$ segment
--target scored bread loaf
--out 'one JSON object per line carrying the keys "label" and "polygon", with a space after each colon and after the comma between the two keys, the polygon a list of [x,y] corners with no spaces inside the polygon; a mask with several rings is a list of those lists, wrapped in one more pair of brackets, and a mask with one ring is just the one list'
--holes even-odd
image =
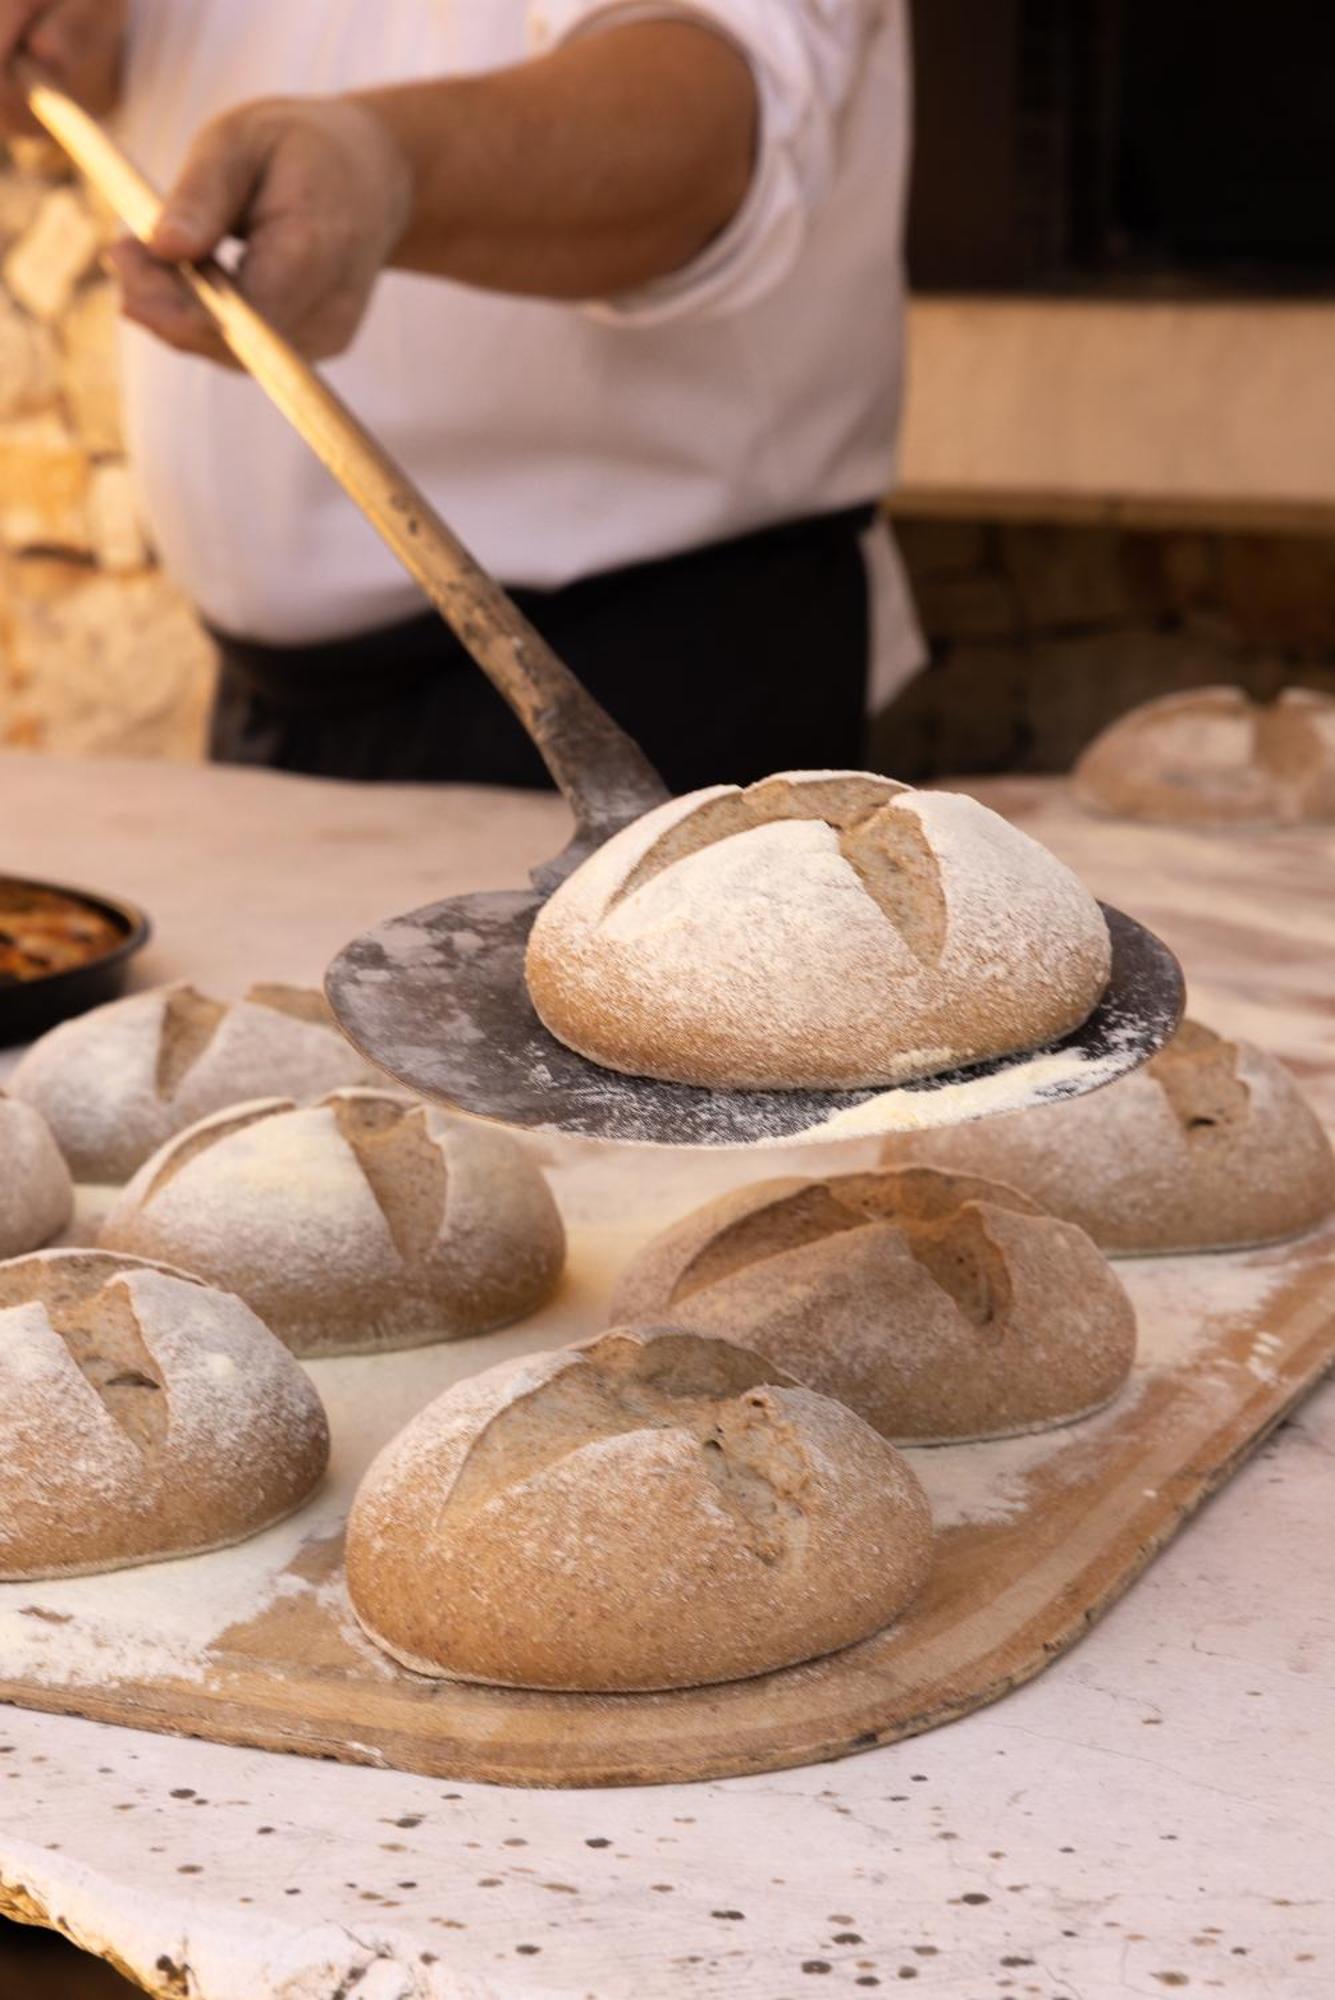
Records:
{"label": "scored bread loaf", "polygon": [[38,1108],[51,1127],[76,1181],[123,1183],[165,1140],[204,1116],[237,1103],[280,1093],[301,1099],[377,1079],[339,1032],[320,993],[279,985],[254,985],[243,999],[225,1004],[181,982],[112,1002],[54,1028],[25,1052],[7,1085],[14,1096]]}
{"label": "scored bread loaf", "polygon": [[89,1250],[46,1251],[0,1266],[0,1580],[83,1574],[234,1544],[296,1510],[318,1485],[328,1457],[328,1429],[319,1396],[299,1366],[242,1301],[159,1265]]}
{"label": "scored bread loaf", "polygon": [[931,1529],[926,1496],[901,1455],[853,1414],[738,1346],[663,1327],[611,1331],[581,1346],[506,1363],[456,1385],[422,1411],[371,1465],[352,1507],[346,1541],[351,1603],[370,1638],[418,1673],[513,1686],[595,1692],[666,1689],[744,1678],[801,1662],[871,1636],[894,1619],[920,1587],[930,1563]]}
{"label": "scored bread loaf", "polygon": [[1231,1042],[1190,1019],[1144,1067],[1087,1096],[991,1118],[972,1125],[897,1136],[884,1142],[883,1157],[893,1163],[917,1162],[1002,1180],[1088,1233],[1111,1256],[1232,1249],[1279,1241],[1317,1225],[1335,1210],[1335,1159],[1326,1133],[1282,1064],[1247,1042]]}
{"label": "scored bread loaf", "polygon": [[564,1227],[544,1177],[520,1143],[495,1127],[452,1117],[393,1092],[349,1089],[302,1108],[285,1099],[267,1099],[217,1114],[177,1136],[147,1162],[110,1208],[99,1238],[104,1247],[162,1259],[237,1292],[296,1353],[329,1354],[408,1347],[489,1331],[536,1310],[556,1284],[564,1261]]}
{"label": "scored bread loaf", "polygon": [[69,1171],[50,1131],[40,1114],[29,1106],[0,1092],[0,1260],[21,1255],[47,1244],[67,1226],[73,1209],[73,1189]]}
{"label": "scored bread loaf", "polygon": [[1045,848],[969,797],[911,790],[891,780],[862,773],[787,773],[745,789],[720,785],[667,803],[626,828],[594,853],[545,903],[530,934],[526,972],[534,1007],[551,1033],[580,1054],[611,1069],[684,1083],[732,1088],[843,1088],[888,1084],[1044,1044],[1079,1026],[1097,1003],[1109,978],[1110,944],[1102,913],[1074,875]]}
{"label": "scored bread loaf", "polygon": [[1214,686],[1162,697],[1137,707],[1107,728],[1082,754],[1073,773],[1073,793],[1082,804],[1120,817],[1187,824],[1292,823],[1335,820],[1335,698],[1306,688],[1286,688],[1271,705],[1256,703],[1235,686]]}
{"label": "scored bread loaf", "polygon": [[1105,1404],[1125,1382],[1135,1356],[1135,1314],[1123,1287],[1090,1237],[1005,1186],[952,1173],[910,1169],[762,1182],[709,1202],[650,1242],[621,1274],[608,1313],[613,1322],[662,1320],[740,1341],[825,1395],[839,1398],[883,1434],[900,1442],[931,1443],[1007,1435],[1071,1421]]}

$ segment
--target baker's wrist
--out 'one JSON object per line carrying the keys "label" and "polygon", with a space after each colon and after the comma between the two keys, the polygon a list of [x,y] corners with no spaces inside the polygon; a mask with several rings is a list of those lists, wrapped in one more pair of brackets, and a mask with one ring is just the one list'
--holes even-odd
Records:
{"label": "baker's wrist", "polygon": [[363,154],[365,169],[378,191],[382,218],[380,263],[388,263],[412,224],[418,200],[418,177],[414,161],[391,120],[384,115],[376,101],[381,92],[349,92],[330,100],[331,106],[349,117],[349,132],[356,130],[358,150]]}
{"label": "baker's wrist", "polygon": [[470,124],[468,79],[435,80],[428,86],[392,86],[348,93],[342,101],[356,108],[377,128],[389,171],[405,190],[406,216],[389,259],[418,269],[424,244],[431,250],[426,267],[438,269],[448,260],[448,244],[469,222],[467,190],[471,184],[465,128]]}

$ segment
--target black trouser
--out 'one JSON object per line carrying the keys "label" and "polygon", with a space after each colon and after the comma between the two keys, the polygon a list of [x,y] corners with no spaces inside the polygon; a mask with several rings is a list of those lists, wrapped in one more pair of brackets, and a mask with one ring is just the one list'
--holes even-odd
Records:
{"label": "black trouser", "polygon": [[[718,782],[750,782],[780,769],[858,767],[862,761],[869,632],[868,591],[859,539],[873,512],[867,507],[766,530],[678,556],[595,576],[554,592],[515,591],[515,599],[557,652],[647,753],[675,793]],[[394,627],[330,644],[287,648],[265,647],[218,633],[222,667],[210,748],[215,759],[341,778],[472,782],[531,787],[550,783],[537,752],[508,708],[434,612]]]}

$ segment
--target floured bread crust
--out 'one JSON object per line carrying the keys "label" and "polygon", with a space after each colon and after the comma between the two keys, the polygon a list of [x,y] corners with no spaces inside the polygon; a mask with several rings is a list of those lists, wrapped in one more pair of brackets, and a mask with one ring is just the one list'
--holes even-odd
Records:
{"label": "floured bread crust", "polygon": [[68,1169],[45,1120],[33,1108],[0,1092],[0,1259],[22,1255],[49,1243],[69,1223],[73,1205],[73,1189]]}
{"label": "floured bread crust", "polygon": [[1272,704],[1255,703],[1237,686],[1216,686],[1163,697],[1138,706],[1105,730],[1084,752],[1073,771],[1072,793],[1085,806],[1126,818],[1197,825],[1282,824],[1335,820],[1335,698],[1306,688],[1286,688]]}
{"label": "floured bread crust", "polygon": [[24,1055],[6,1086],[14,1096],[38,1109],[48,1122],[77,1182],[123,1183],[165,1141],[200,1118],[237,1103],[277,1093],[304,1100],[341,1087],[377,1081],[338,1030],[320,993],[274,984],[253,986],[242,1001],[218,1002],[182,982],[112,1002],[53,1029]]}
{"label": "floured bread crust", "polygon": [[510,1362],[455,1386],[421,1413],[371,1464],[348,1521],[347,1564],[351,1602],[370,1637],[406,1665],[427,1674],[522,1687],[612,1692],[692,1686],[756,1675],[806,1660],[870,1636],[894,1619],[921,1586],[930,1563],[931,1531],[926,1497],[904,1459],[846,1408],[792,1383],[783,1371],[733,1344],[661,1327],[611,1331],[579,1347]]}
{"label": "floured bread crust", "polygon": [[844,1088],[888,1084],[1044,1044],[1077,1027],[1094,1008],[1107,982],[1111,954],[1106,926],[1094,899],[1055,856],[983,806],[961,795],[921,792],[861,773],[788,773],[747,788],[717,787],[670,802],[625,829],[587,860],[541,910],[531,934],[525,970],[535,1009],[554,1036],[589,1059],[620,1072],[723,1088]]}
{"label": "floured bread crust", "polygon": [[1084,1230],[1112,1256],[1241,1248],[1283,1240],[1313,1227],[1335,1212],[1335,1157],[1326,1133],[1282,1064],[1249,1043],[1229,1041],[1189,1019],[1174,1039],[1142,1068],[1087,1096],[963,1126],[888,1138],[882,1155],[889,1163],[919,1162],[1000,1179]]}
{"label": "floured bread crust", "polygon": [[159,1265],[95,1251],[47,1251],[0,1266],[0,1580],[82,1574],[233,1544],[286,1516],[304,1502],[321,1479],[328,1458],[328,1428],[319,1396],[299,1366],[242,1301]]}
{"label": "floured bread crust", "polygon": [[759,1183],[708,1203],[649,1243],[621,1276],[609,1310],[612,1321],[663,1320],[740,1341],[823,1394],[843,1400],[886,1437],[918,1443],[1001,1436],[1067,1422],[1106,1403],[1124,1384],[1135,1356],[1136,1327],[1130,1298],[1085,1232],[1046,1213],[1012,1188],[954,1173],[911,1169]]}
{"label": "floured bread crust", "polygon": [[350,1089],[301,1108],[288,1099],[266,1099],[217,1114],[182,1133],[146,1162],[112,1207],[100,1232],[102,1246],[165,1260],[238,1293],[295,1352],[308,1355],[402,1348],[489,1331],[534,1311],[553,1290],[564,1264],[564,1228],[545,1179],[521,1144],[497,1128],[451,1117],[397,1093]]}

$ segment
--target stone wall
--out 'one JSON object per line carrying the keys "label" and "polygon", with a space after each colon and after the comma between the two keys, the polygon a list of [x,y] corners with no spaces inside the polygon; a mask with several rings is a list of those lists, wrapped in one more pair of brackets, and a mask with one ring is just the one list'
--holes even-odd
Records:
{"label": "stone wall", "polygon": [[157,570],[137,524],[124,457],[115,366],[115,296],[100,267],[100,251],[118,233],[114,221],[76,187],[57,154],[42,141],[16,141],[0,162],[0,745],[74,753],[193,757],[201,753],[212,666],[211,651],[190,610]]}
{"label": "stone wall", "polygon": [[1063,772],[1093,735],[1136,703],[1176,689],[1228,681],[1263,699],[1296,682],[1335,694],[1335,536],[1220,532],[906,518],[895,522],[930,647],[931,664],[881,716],[874,736],[877,766],[910,781],[954,773]]}

